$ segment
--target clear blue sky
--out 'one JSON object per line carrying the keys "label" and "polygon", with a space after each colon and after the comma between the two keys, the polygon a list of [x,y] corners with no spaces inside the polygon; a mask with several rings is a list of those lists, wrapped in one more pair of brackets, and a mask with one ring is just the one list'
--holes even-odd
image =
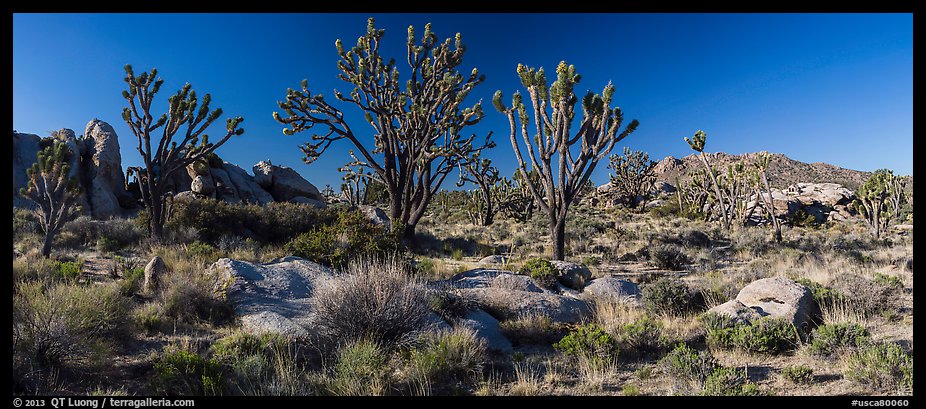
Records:
{"label": "clear blue sky", "polygon": [[[629,118],[637,118],[642,124],[622,145],[647,151],[653,159],[692,153],[682,138],[701,128],[708,133],[707,151],[739,153],[769,150],[806,162],[825,162],[852,169],[869,170],[886,167],[904,175],[913,173],[913,59],[912,14],[374,14],[378,27],[386,29],[384,50],[404,62],[406,29],[413,24],[419,34],[427,21],[442,40],[460,32],[467,47],[463,73],[476,66],[488,78],[469,96],[471,103],[482,98],[487,117],[468,131],[483,135],[491,130],[498,145],[489,155],[507,176],[515,169],[506,118],[491,107],[491,95],[500,88],[509,99],[514,91],[523,90],[515,72],[518,63],[552,70],[561,59],[575,65],[583,78],[576,92],[599,91],[610,79],[616,86],[615,101]],[[337,79],[335,38],[352,45],[364,31],[368,14],[13,14],[13,130],[46,136],[58,128],[73,128],[79,135],[94,116],[112,124],[120,137],[124,167],[141,163],[132,134],[121,118],[124,64],[132,63],[137,73],[155,66],[164,80],[158,112],[164,112],[167,96],[189,81],[199,93],[212,93],[214,105],[227,113],[211,133],[219,135],[229,114],[245,116],[245,134],[230,141],[217,152],[225,159],[248,170],[261,159],[292,167],[320,188],[329,183],[337,190],[341,181],[337,168],[347,162],[350,143],[344,140],[313,165],[305,165],[297,148],[309,135],[284,136],[271,115],[289,87],[298,87],[300,79],[309,78],[310,88],[334,101],[332,90],[350,91],[351,87]],[[356,131],[369,133],[353,106],[341,105]],[[602,163],[592,179],[599,184],[607,181],[607,170]]]}

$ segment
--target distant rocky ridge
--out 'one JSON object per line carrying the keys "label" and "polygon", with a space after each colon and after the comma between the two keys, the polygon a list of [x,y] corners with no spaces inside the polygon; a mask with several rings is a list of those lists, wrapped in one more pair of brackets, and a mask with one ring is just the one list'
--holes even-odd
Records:
{"label": "distant rocky ridge", "polygon": [[[854,191],[871,176],[871,172],[867,172],[847,169],[824,163],[806,163],[791,159],[781,153],[772,153],[770,163],[767,172],[770,184],[774,188],[785,189],[789,186],[801,183],[836,183]],[[654,170],[658,180],[676,185],[678,181],[687,181],[692,173],[703,169],[703,165],[700,160],[694,153],[680,159],[669,156],[658,162]],[[748,162],[755,158],[756,153],[748,153],[740,155],[733,155],[722,152],[706,153],[711,166],[716,170],[721,170],[744,159]]]}
{"label": "distant rocky ridge", "polygon": [[[72,174],[78,178],[82,188],[82,195],[78,201],[83,213],[98,219],[126,216],[139,207],[140,192],[137,183],[128,181],[123,169],[118,137],[109,123],[94,118],[88,124],[82,137],[78,138],[73,130],[62,129],[45,138],[32,134],[13,132],[13,207],[31,207],[32,203],[18,195],[20,189],[26,186],[28,179],[26,171],[37,159],[37,153],[57,140],[65,142],[72,153],[71,166]],[[167,185],[173,194],[222,200],[231,203],[242,203],[265,204],[276,201],[283,201],[308,204],[317,207],[326,208],[326,201],[317,188],[291,168],[274,165],[268,161],[262,161],[253,166],[254,177],[236,165],[218,159],[188,166],[186,171],[175,172]]]}

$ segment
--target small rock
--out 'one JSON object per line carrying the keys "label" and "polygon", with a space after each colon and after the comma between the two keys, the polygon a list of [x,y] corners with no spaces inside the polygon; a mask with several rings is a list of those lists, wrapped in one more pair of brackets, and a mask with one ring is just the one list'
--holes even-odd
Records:
{"label": "small rock", "polygon": [[458,321],[456,325],[466,327],[475,331],[477,337],[485,340],[488,349],[506,353],[513,351],[512,343],[504,336],[501,330],[499,321],[484,311],[478,309],[469,312],[466,316]]}
{"label": "small rock", "polygon": [[577,290],[582,290],[586,282],[591,279],[592,274],[588,268],[582,265],[575,263],[563,261],[551,260],[550,262],[558,272],[557,280],[567,287]]}
{"label": "small rock", "polygon": [[478,264],[489,265],[502,265],[508,262],[508,258],[504,256],[500,255],[490,255],[492,256],[487,256],[479,260]]}
{"label": "small rock", "polygon": [[641,292],[639,286],[635,283],[625,280],[612,277],[602,277],[588,282],[584,288],[582,294],[587,298],[598,299],[616,302],[639,302]]}
{"label": "small rock", "polygon": [[142,291],[146,293],[151,293],[156,290],[159,285],[162,276],[169,271],[169,270],[160,256],[154,256],[145,267],[144,272],[144,279],[142,287]]}

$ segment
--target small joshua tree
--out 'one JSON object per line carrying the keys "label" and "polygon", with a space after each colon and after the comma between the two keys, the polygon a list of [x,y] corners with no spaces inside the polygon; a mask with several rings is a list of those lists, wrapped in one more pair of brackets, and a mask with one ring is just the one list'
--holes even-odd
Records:
{"label": "small joshua tree", "polygon": [[879,169],[859,187],[856,196],[855,207],[865,218],[875,238],[879,239],[882,231],[886,228],[894,215],[893,206],[894,199],[901,203],[896,206],[902,205],[902,197],[895,199],[896,196],[902,196],[902,184],[897,181],[898,177],[894,175],[892,171],[885,169]]}
{"label": "small joshua tree", "polygon": [[136,76],[131,65],[125,65],[127,89],[122,94],[129,104],[123,111],[123,117],[138,141],[137,149],[143,159],[143,166],[134,170],[139,182],[142,199],[149,213],[148,235],[157,239],[162,239],[169,194],[168,189],[172,175],[192,164],[207,160],[214,152],[234,135],[241,135],[245,131],[238,125],[243,121],[242,117],[227,118],[226,132],[217,142],[211,143],[205,131],[215,121],[221,117],[223,112],[221,108],[210,111],[211,95],[206,93],[200,101],[188,82],[169,99],[169,111],[155,120],[151,113],[152,103],[163,82],[157,75],[156,68]]}
{"label": "small joshua tree", "polygon": [[53,238],[68,220],[72,220],[79,210],[76,203],[80,190],[77,178],[70,175],[69,156],[77,153],[70,152],[66,144],[55,140],[53,144],[38,153],[37,162],[27,169],[28,185],[20,190],[21,195],[37,204],[34,212],[40,221],[40,225],[45,235],[41,254],[46,258],[50,256]]}
{"label": "small joshua tree", "polygon": [[529,172],[527,177],[517,168],[512,181],[504,177],[499,183],[499,206],[504,215],[519,222],[526,222],[533,217],[533,213],[536,207],[533,196],[527,183],[526,178],[532,179],[535,184],[541,184],[538,173],[534,171]]}
{"label": "small joshua tree", "polygon": [[623,151],[623,155],[613,154],[609,157],[610,161],[608,168],[614,172],[610,177],[611,185],[616,191],[621,201],[630,206],[637,206],[637,198],[643,198],[639,203],[639,209],[643,208],[649,199],[656,180],[654,170],[656,162],[651,160],[645,151],[632,151],[626,146]]}
{"label": "small joshua tree", "polygon": [[476,153],[468,160],[460,165],[460,179],[457,183],[457,187],[461,187],[467,182],[476,184],[478,189],[471,193],[470,202],[467,207],[475,224],[483,226],[489,226],[493,224],[494,218],[498,211],[499,176],[498,169],[491,164],[491,160],[487,158],[480,158],[480,153]]}
{"label": "small joshua tree", "polygon": [[[520,93],[514,93],[510,109],[503,104],[501,90],[494,94],[493,103],[497,110],[508,117],[510,125],[510,139],[521,172],[528,172],[528,163],[525,159],[518,140],[518,133],[526,147],[531,169],[539,174],[541,183],[536,183],[529,178],[525,179],[537,204],[547,215],[553,247],[553,260],[563,260],[565,256],[565,228],[566,216],[571,205],[578,199],[599,161],[608,155],[617,143],[632,133],[638,127],[638,121],[634,120],[620,133],[624,115],[620,109],[610,107],[615,88],[610,82],[599,95],[589,92],[582,98],[583,117],[580,125],[573,135],[572,123],[575,116],[575,105],[579,101],[573,89],[580,79],[573,65],[567,65],[563,60],[556,68],[557,80],[548,88],[543,67],[538,70],[518,64],[517,71],[523,85],[527,90],[532,105],[533,123],[533,135],[529,132],[530,116]],[[555,155],[558,162],[552,163]]]}
{"label": "small joshua tree", "polygon": [[705,167],[706,171],[709,176],[712,183],[715,194],[720,206],[724,229],[729,230],[731,225],[729,216],[726,204],[715,174],[710,165],[706,156],[703,152],[706,140],[706,134],[703,130],[698,130],[691,139],[686,137],[685,140],[694,151],[698,152],[700,158]]}

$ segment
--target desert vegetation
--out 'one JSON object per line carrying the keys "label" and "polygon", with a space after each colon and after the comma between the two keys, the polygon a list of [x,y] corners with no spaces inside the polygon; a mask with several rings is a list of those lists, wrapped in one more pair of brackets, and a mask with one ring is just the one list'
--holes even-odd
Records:
{"label": "desert vegetation", "polygon": [[[378,50],[386,34],[371,20],[354,48],[336,42],[340,78],[354,88],[346,95],[335,90],[334,99],[361,110],[375,131],[367,140],[353,132],[342,111],[302,82],[299,90],[289,89],[273,116],[287,135],[315,132],[300,150],[310,165],[333,143],[353,143],[339,195],[329,187],[321,192],[291,169],[264,161],[254,166],[254,176],[220,159],[222,143],[242,133],[240,116],[228,119],[218,141],[210,142],[204,131],[223,114],[187,85],[170,98],[170,111],[155,120],[149,108],[162,83],[154,69],[138,76],[126,65],[125,120],[133,131],[144,166],[131,170],[137,180],[122,185],[114,217],[99,217],[98,189],[82,190],[72,164],[93,168],[85,153],[62,142],[109,138],[105,132],[75,138],[64,134],[43,140],[48,147],[33,154],[27,187],[17,192],[37,205],[13,208],[13,394],[84,395],[97,391],[133,395],[402,395],[645,395],[769,396],[774,395],[909,395],[913,393],[913,275],[912,180],[878,170],[855,190],[823,183],[773,187],[775,167],[768,154],[748,155],[722,170],[706,148],[704,130],[686,139],[702,167],[683,182],[665,180],[645,151],[611,151],[642,124],[613,107],[614,84],[581,97],[583,117],[574,124],[579,77],[574,66],[561,62],[550,85],[542,68],[513,67],[528,94],[515,93],[507,107],[498,91],[492,103],[510,122],[510,142],[519,169],[508,179],[483,154],[497,148],[490,138],[463,134],[485,115],[480,104],[466,104],[468,92],[485,80],[479,72],[460,73],[465,48],[459,34],[442,42],[428,24],[419,38],[409,26],[406,71]],[[589,179],[603,158],[610,158],[608,186],[595,187]],[[447,189],[443,181],[455,172],[473,191]]]}

